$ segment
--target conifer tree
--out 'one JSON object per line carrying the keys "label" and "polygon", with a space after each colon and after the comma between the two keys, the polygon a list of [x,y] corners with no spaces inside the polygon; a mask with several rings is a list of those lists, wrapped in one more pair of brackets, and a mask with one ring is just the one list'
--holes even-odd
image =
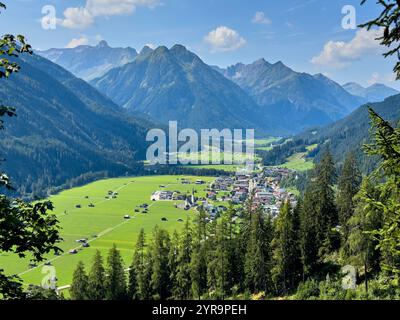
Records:
{"label": "conifer tree", "polygon": [[190,269],[190,265],[192,250],[192,242],[191,229],[188,219],[183,230],[180,238],[179,251],[177,263],[177,271],[176,278],[177,286],[176,285],[177,292],[177,297],[184,300],[191,298],[191,284]]}
{"label": "conifer tree", "polygon": [[164,230],[160,229],[156,227],[153,234],[153,244],[151,250],[152,262],[151,279],[151,283],[152,289],[154,293],[154,298],[157,300],[166,300],[170,295],[170,279],[169,281],[170,272],[168,266],[168,257],[170,250],[170,239],[168,233]]}
{"label": "conifer tree", "polygon": [[176,230],[175,230],[172,236],[171,241],[170,249],[168,257],[168,268],[170,273],[169,277],[170,283],[171,298],[177,298],[179,294],[179,291],[177,285],[177,268],[178,264],[179,248],[179,235]]}
{"label": "conifer tree", "polygon": [[368,280],[370,272],[375,273],[379,271],[381,258],[377,240],[372,233],[374,231],[382,227],[383,212],[375,207],[370,205],[365,199],[372,199],[379,195],[379,189],[371,183],[370,178],[366,177],[363,181],[360,192],[356,196],[354,200],[356,206],[354,215],[350,217],[349,221],[347,222],[349,234],[346,240],[346,246],[348,249],[347,255],[348,257],[347,261],[352,265],[362,270],[364,278],[366,290],[368,293]]}
{"label": "conifer tree", "polygon": [[315,197],[312,189],[309,185],[304,195],[304,199],[301,205],[300,210],[300,247],[302,266],[303,271],[302,274],[303,281],[315,272],[318,265],[318,254],[319,248],[318,244],[316,240],[317,230],[315,215]]}
{"label": "conifer tree", "polygon": [[160,299],[156,292],[153,290],[152,281],[153,268],[154,260],[152,252],[149,247],[149,249],[146,255],[145,255],[144,276],[144,284],[147,284],[146,288],[145,286],[144,296],[143,300],[147,300]]}
{"label": "conifer tree", "polygon": [[270,278],[271,256],[270,244],[272,232],[271,220],[268,215],[264,221],[263,213],[261,208],[256,208],[251,214],[251,223],[249,232],[249,239],[246,250],[244,271],[245,275],[245,283],[247,290],[253,293],[266,292],[270,289]]}
{"label": "conifer tree", "polygon": [[190,272],[192,284],[192,294],[194,298],[201,299],[201,296],[206,293],[207,289],[207,247],[206,249],[207,241],[207,221],[208,215],[202,208],[195,220],[195,230],[193,240],[193,250],[191,255],[190,268]]}
{"label": "conifer tree", "polygon": [[337,204],[339,218],[339,222],[342,229],[343,239],[343,243],[345,243],[349,232],[347,225],[347,223],[354,213],[355,206],[354,202],[354,198],[358,192],[360,188],[361,178],[361,174],[358,168],[357,162],[353,153],[351,153],[346,157],[341,174],[338,181],[338,193],[336,202]]}
{"label": "conifer tree", "polygon": [[135,266],[132,264],[129,269],[128,278],[127,293],[128,299],[133,300],[138,300],[138,292],[137,275]]}
{"label": "conifer tree", "polygon": [[230,291],[233,285],[233,273],[232,266],[233,260],[232,249],[232,218],[229,212],[227,213],[223,213],[222,217],[218,221],[216,229],[215,246],[215,260],[214,267],[215,265],[216,285],[216,289],[217,297],[223,299],[230,294]]}
{"label": "conifer tree", "polygon": [[249,232],[250,228],[245,226],[248,226],[248,222],[246,221],[248,213],[242,209],[237,213],[239,218],[238,220],[237,229],[236,240],[234,240],[234,250],[233,265],[235,269],[235,281],[234,281],[237,286],[236,290],[240,292],[244,292],[246,288],[245,287],[245,275],[244,273],[245,257],[248,244]]}
{"label": "conifer tree", "polygon": [[123,300],[127,298],[126,277],[123,262],[120,254],[115,245],[110,249],[107,261],[107,275],[105,283],[106,287],[106,298],[109,300]]}
{"label": "conifer tree", "polygon": [[88,282],[88,298],[91,300],[104,300],[106,295],[105,288],[105,278],[106,276],[102,257],[100,251],[96,250],[96,253],[94,257],[93,262],[91,269],[89,273]]}
{"label": "conifer tree", "polygon": [[82,261],[80,261],[77,266],[74,272],[73,277],[73,278],[70,290],[71,298],[74,300],[87,300],[88,298],[88,277],[86,273],[84,265]]}
{"label": "conifer tree", "polygon": [[379,156],[382,161],[371,177],[372,181],[376,184],[376,187],[379,192],[373,195],[367,194],[363,196],[363,201],[373,210],[379,210],[383,216],[383,222],[382,227],[374,231],[374,235],[379,241],[378,245],[384,258],[383,265],[384,269],[395,274],[400,274],[400,249],[399,245],[400,241],[400,146],[400,127],[395,128],[387,121],[380,116],[373,110],[369,109],[373,130],[373,136],[372,143],[365,146],[366,152],[370,155],[375,156]]}
{"label": "conifer tree", "polygon": [[273,243],[273,253],[275,265],[273,271],[274,282],[275,282],[279,293],[283,293],[286,294],[297,287],[300,278],[301,270],[299,235],[299,215],[297,208],[293,210],[292,209],[289,201],[287,201],[281,206],[280,213],[276,221],[275,236]]}
{"label": "conifer tree", "polygon": [[214,297],[216,293],[217,289],[217,274],[216,270],[217,270],[216,264],[217,264],[216,252],[216,248],[215,244],[217,240],[216,241],[217,227],[217,219],[214,219],[209,225],[209,236],[207,240],[208,247],[207,248],[207,287],[208,293],[210,297]]}
{"label": "conifer tree", "polygon": [[331,230],[338,225],[338,216],[335,204],[335,196],[333,188],[336,176],[334,162],[331,153],[327,149],[324,153],[320,162],[316,167],[315,171],[316,175],[314,186],[315,205],[316,205],[315,209],[317,232],[317,240],[320,250],[319,255],[322,257],[330,252],[337,247],[337,234]]}
{"label": "conifer tree", "polygon": [[[133,262],[131,266],[132,272],[130,273],[131,277],[128,286],[130,288],[132,296],[131,297],[132,299],[145,300],[150,298],[150,284],[147,273],[146,264],[147,262],[145,248],[146,250],[146,245],[145,234],[144,229],[141,229],[136,244],[134,253]],[[136,279],[132,278],[136,273]],[[135,291],[133,289],[136,287]]]}
{"label": "conifer tree", "polygon": [[[322,259],[331,252],[339,247],[339,235],[334,229],[338,224],[338,216],[335,201],[335,195],[333,187],[336,177],[335,169],[333,159],[328,149],[323,154],[320,162],[316,165],[313,176],[314,176],[309,183],[304,197],[303,212],[303,218],[304,220],[302,238],[303,256],[306,269],[312,267],[316,263],[314,255],[315,251],[315,245],[318,249],[318,256],[321,261]],[[308,241],[315,241],[313,244]]]}

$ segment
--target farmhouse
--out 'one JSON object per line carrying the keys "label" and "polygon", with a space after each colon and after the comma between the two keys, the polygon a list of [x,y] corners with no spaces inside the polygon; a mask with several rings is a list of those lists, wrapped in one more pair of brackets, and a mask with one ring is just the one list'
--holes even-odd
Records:
{"label": "farmhouse", "polygon": [[173,192],[169,191],[157,191],[151,195],[151,201],[171,201],[173,197]]}

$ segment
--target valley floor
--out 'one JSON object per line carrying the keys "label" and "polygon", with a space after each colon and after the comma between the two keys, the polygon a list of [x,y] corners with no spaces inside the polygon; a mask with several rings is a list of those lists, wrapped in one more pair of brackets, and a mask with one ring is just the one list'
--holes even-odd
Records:
{"label": "valley floor", "polygon": [[[49,198],[55,205],[55,211],[62,227],[61,234],[64,241],[59,246],[65,251],[59,256],[50,255],[46,257],[55,269],[58,288],[71,283],[73,271],[79,261],[82,261],[89,266],[96,250],[100,250],[104,258],[114,243],[120,251],[126,266],[131,264],[134,246],[141,228],[145,229],[146,234],[150,236],[153,229],[157,225],[171,232],[182,229],[185,220],[193,215],[193,210],[186,211],[175,207],[176,201],[162,201],[152,202],[150,198],[153,192],[158,191],[162,185],[166,190],[180,191],[182,194],[191,193],[194,188],[197,197],[205,196],[206,185],[196,185],[195,180],[201,179],[208,183],[215,179],[210,177],[186,177],[192,184],[182,184],[182,176],[153,176],[149,177],[121,178],[98,181],[85,186],[64,191]],[[29,257],[20,260],[16,255],[8,254],[0,254],[0,264],[7,274],[18,274],[26,284],[40,285],[43,279],[49,276],[50,269],[43,264],[39,264],[35,267],[29,266]],[[88,238],[89,248],[83,248],[76,240]],[[149,204],[148,213],[144,213],[136,207],[144,204]],[[111,197],[107,198],[109,190],[118,194],[115,199]],[[78,253],[73,255],[68,252],[75,248]],[[130,215],[131,219],[124,219],[124,215]],[[95,207],[89,207],[92,203]]]}

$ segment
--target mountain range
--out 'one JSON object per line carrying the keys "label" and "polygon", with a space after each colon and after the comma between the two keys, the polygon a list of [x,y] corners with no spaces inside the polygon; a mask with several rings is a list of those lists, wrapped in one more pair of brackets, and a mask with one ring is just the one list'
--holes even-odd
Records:
{"label": "mountain range", "polygon": [[81,46],[71,49],[51,49],[37,53],[60,65],[76,75],[88,81],[93,86],[123,108],[129,113],[141,114],[153,121],[165,124],[175,119],[181,127],[188,127],[196,129],[207,128],[255,128],[258,134],[284,135],[295,134],[314,126],[329,124],[344,117],[364,103],[380,101],[397,92],[393,89],[378,84],[364,89],[360,86],[356,88],[356,84],[348,84],[343,87],[321,74],[313,75],[294,71],[282,62],[270,63],[264,59],[260,59],[250,64],[239,63],[224,69],[206,64],[196,55],[181,45],[176,45],[169,49],[164,46],[153,49],[145,46],[139,54],[133,48],[111,48],[104,40],[96,46]]}
{"label": "mountain range", "polygon": [[364,98],[368,102],[382,102],[387,98],[394,95],[399,94],[400,92],[383,84],[376,83],[366,88],[356,83],[353,82],[343,85],[344,89],[353,95],[358,96]]}
{"label": "mountain range", "polygon": [[329,123],[339,119],[348,114],[365,101],[362,98],[351,95],[335,82],[320,74],[314,76],[306,73],[295,72],[281,62],[272,64],[262,59],[250,64],[245,64],[239,63],[224,69],[216,68],[226,77],[236,83],[243,89],[262,107],[263,111],[272,115],[278,121],[283,121],[295,131],[300,131],[305,128],[315,125],[321,125]]}
{"label": "mountain range", "polygon": [[[41,195],[43,190],[54,190],[98,177],[137,173],[143,169],[138,161],[144,159],[146,148],[145,135],[150,128],[163,126],[172,120],[177,120],[181,128],[187,127],[196,129],[209,128],[228,129],[255,128],[259,135],[285,135],[297,134],[307,128],[312,128],[294,137],[322,146],[328,143],[339,162],[348,151],[356,151],[362,160],[361,144],[369,138],[369,122],[366,105],[356,106],[390,95],[384,102],[368,104],[390,121],[400,120],[400,95],[393,89],[379,85],[364,89],[356,84],[340,85],[323,75],[311,75],[294,71],[281,62],[272,64],[262,59],[250,64],[237,64],[225,69],[209,66],[196,55],[179,44],[169,48],[163,46],[153,49],[146,47],[138,54],[129,49],[111,48],[103,42],[95,47],[81,46],[75,50],[51,49],[46,52],[53,52],[51,58],[62,62],[69,70],[43,57],[43,53],[20,57],[18,62],[23,69],[9,79],[1,79],[0,100],[3,105],[16,106],[18,117],[7,119],[0,143],[6,162],[2,163],[2,171],[9,173],[22,195]],[[78,77],[80,73],[92,76],[101,75],[88,83]],[[376,164],[369,160],[362,166],[368,170]],[[90,51],[100,55],[90,56]]]}
{"label": "mountain range", "polygon": [[84,81],[76,77],[61,67],[37,55],[21,57],[18,62],[21,66],[21,71],[8,79],[0,79],[0,101],[4,104],[16,107],[17,117],[5,119],[5,130],[1,132],[0,146],[2,151],[1,157],[6,159],[0,169],[8,173],[22,195],[36,195],[50,187],[63,186],[68,180],[87,177],[91,175],[121,175],[127,172],[134,174],[140,166],[136,161],[144,158],[146,148],[145,137],[148,128],[155,127],[144,120],[136,117],[126,115],[121,108],[105,97]]}
{"label": "mountain range", "polygon": [[[366,101],[363,97],[354,96],[342,88],[339,84],[320,74],[316,75],[296,72],[280,62],[272,64],[262,59],[247,65],[240,63],[224,69],[207,65],[196,55],[181,45],[176,45],[169,49],[163,46],[152,51],[140,53],[134,61],[113,69],[100,77],[90,81],[92,85],[128,111],[138,111],[146,114],[151,118],[166,124],[169,120],[177,120],[182,126],[194,128],[240,128],[249,127],[254,128],[262,134],[282,135],[296,133],[313,126],[328,124],[345,116]],[[214,71],[218,71],[223,77],[218,76]]]}
{"label": "mountain range", "polygon": [[[83,45],[72,48],[52,49],[41,51],[36,51],[36,53],[49,60],[63,67],[78,77],[88,81],[105,74],[105,73],[113,68],[121,66],[134,60],[138,54],[136,50],[132,48],[111,48],[105,40],[99,42],[96,46]],[[144,50],[148,50],[147,46]]]}
{"label": "mountain range", "polygon": [[163,45],[153,51],[143,52],[132,62],[120,67],[113,69],[104,75],[90,82],[94,87],[131,113],[140,112],[164,124],[172,120],[176,120],[181,128],[192,128],[197,130],[202,128],[233,129],[255,128],[258,133],[271,134],[284,131],[281,127],[271,120],[268,113],[263,113],[261,109],[248,94],[237,85],[206,64],[196,55],[180,45],[176,45],[169,49]]}

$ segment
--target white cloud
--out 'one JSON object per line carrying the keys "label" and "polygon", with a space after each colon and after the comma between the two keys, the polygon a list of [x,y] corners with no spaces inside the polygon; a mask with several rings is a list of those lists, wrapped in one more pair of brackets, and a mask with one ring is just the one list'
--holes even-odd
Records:
{"label": "white cloud", "polygon": [[349,66],[354,61],[359,60],[366,55],[377,54],[384,50],[376,39],[381,36],[381,30],[371,30],[361,29],[356,32],[355,37],[348,42],[338,42],[330,41],[326,43],[323,50],[319,55],[312,58],[311,62],[316,65],[333,68],[343,68]]}
{"label": "white cloud", "polygon": [[205,42],[210,45],[212,52],[222,52],[233,51],[238,49],[246,44],[246,40],[236,31],[225,26],[220,26],[214,30],[209,33],[204,39]]}
{"label": "white cloud", "polygon": [[154,50],[154,48],[155,50],[157,46],[155,44],[151,43],[147,43],[147,44],[144,45],[148,47],[149,47],[149,48]]}
{"label": "white cloud", "polygon": [[160,0],[86,0],[85,6],[77,7],[69,7],[64,12],[64,18],[58,20],[58,24],[70,29],[82,29],[92,25],[97,17],[107,17],[119,15],[130,14],[134,12],[138,6],[143,6],[153,8],[158,5]]}
{"label": "white cloud", "polygon": [[376,72],[372,74],[370,80],[368,80],[368,84],[372,85],[378,83],[380,79],[381,78],[379,73]]}
{"label": "white cloud", "polygon": [[371,76],[367,83],[370,85],[372,85],[378,83],[384,83],[389,85],[396,81],[396,77],[395,73],[381,74],[377,72],[374,72]]}
{"label": "white cloud", "polygon": [[71,8],[67,8],[64,12],[64,19],[59,20],[59,24],[63,26],[64,27],[74,29],[82,29],[87,27],[93,24],[94,22],[94,17],[86,8],[80,7],[69,7]]}
{"label": "white cloud", "polygon": [[86,36],[82,36],[79,38],[73,38],[66,46],[66,48],[74,48],[81,45],[85,45],[89,44],[89,40]]}
{"label": "white cloud", "polygon": [[260,24],[271,24],[272,21],[268,18],[266,17],[264,12],[260,11],[258,12],[256,12],[252,20],[253,23]]}
{"label": "white cloud", "polygon": [[98,35],[95,35],[94,39],[96,42],[97,43],[103,40],[104,40],[102,36],[100,34],[96,34]]}

